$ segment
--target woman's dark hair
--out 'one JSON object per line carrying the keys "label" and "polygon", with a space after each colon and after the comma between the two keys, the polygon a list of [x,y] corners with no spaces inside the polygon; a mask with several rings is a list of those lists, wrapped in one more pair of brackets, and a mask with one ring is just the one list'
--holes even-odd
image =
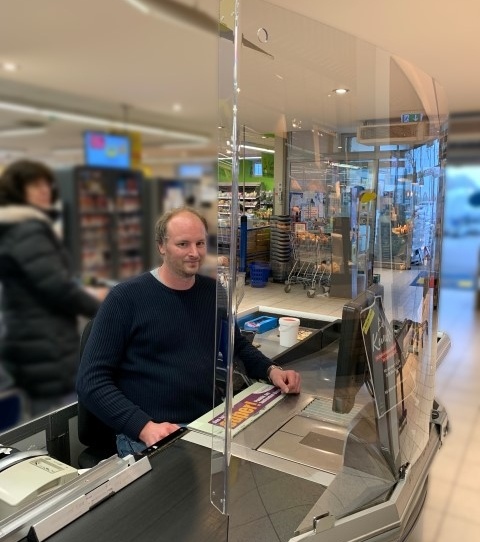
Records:
{"label": "woman's dark hair", "polygon": [[27,160],[19,160],[9,165],[2,173],[0,177],[0,205],[17,204],[26,204],[25,193],[25,187],[30,183],[40,179],[44,179],[50,184],[52,191],[51,204],[55,203],[58,197],[58,191],[56,186],[54,174],[49,167],[39,162]]}

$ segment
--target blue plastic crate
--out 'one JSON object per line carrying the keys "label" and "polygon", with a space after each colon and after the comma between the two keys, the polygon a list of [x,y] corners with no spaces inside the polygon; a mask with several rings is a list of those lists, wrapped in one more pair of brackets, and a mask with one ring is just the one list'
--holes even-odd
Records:
{"label": "blue plastic crate", "polygon": [[270,272],[270,267],[268,263],[260,262],[254,262],[250,264],[250,285],[253,287],[265,287],[268,281],[269,276]]}

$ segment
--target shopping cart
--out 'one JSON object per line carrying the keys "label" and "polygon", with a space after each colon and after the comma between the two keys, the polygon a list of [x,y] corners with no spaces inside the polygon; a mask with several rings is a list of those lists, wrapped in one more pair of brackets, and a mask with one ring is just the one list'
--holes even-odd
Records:
{"label": "shopping cart", "polygon": [[289,235],[294,263],[285,284],[284,292],[289,293],[293,284],[303,284],[304,289],[308,288],[307,292],[307,296],[311,298],[315,297],[318,284],[322,286],[324,295],[328,296],[330,289],[330,279],[332,270],[331,257],[331,245],[329,237],[322,233],[314,232],[293,232]]}

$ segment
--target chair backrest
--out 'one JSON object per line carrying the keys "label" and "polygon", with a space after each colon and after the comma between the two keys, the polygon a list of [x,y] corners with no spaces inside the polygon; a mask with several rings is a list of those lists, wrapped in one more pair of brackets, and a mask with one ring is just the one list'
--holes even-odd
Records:
{"label": "chair backrest", "polygon": [[[79,400],[78,403],[78,437],[81,443],[87,446],[99,449],[103,449],[107,452],[115,453],[116,449],[116,436],[114,431],[86,408]],[[93,319],[86,324],[81,336],[80,347],[80,358],[81,358],[93,324]]]}
{"label": "chair backrest", "polygon": [[21,391],[16,388],[11,388],[0,391],[0,433],[17,425],[20,423],[23,413],[24,400]]}

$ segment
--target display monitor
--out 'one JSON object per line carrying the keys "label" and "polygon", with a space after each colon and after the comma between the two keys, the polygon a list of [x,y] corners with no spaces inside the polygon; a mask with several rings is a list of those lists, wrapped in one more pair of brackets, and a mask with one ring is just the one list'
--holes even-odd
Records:
{"label": "display monitor", "polygon": [[127,169],[131,167],[131,150],[130,139],[127,135],[113,134],[102,132],[95,132],[89,131],[84,133],[84,147],[85,161],[86,165],[90,166],[112,168]]}
{"label": "display monitor", "polygon": [[347,413],[351,411],[355,403],[356,395],[365,382],[368,375],[368,359],[369,353],[366,349],[372,346],[370,341],[364,341],[364,335],[362,328],[369,313],[367,309],[375,304],[375,296],[383,296],[383,287],[379,284],[372,284],[369,288],[353,299],[344,304],[342,312],[341,328],[338,353],[332,409],[339,413]]}
{"label": "display monitor", "polygon": [[254,162],[253,165],[253,176],[263,176],[263,171],[262,162]]}

